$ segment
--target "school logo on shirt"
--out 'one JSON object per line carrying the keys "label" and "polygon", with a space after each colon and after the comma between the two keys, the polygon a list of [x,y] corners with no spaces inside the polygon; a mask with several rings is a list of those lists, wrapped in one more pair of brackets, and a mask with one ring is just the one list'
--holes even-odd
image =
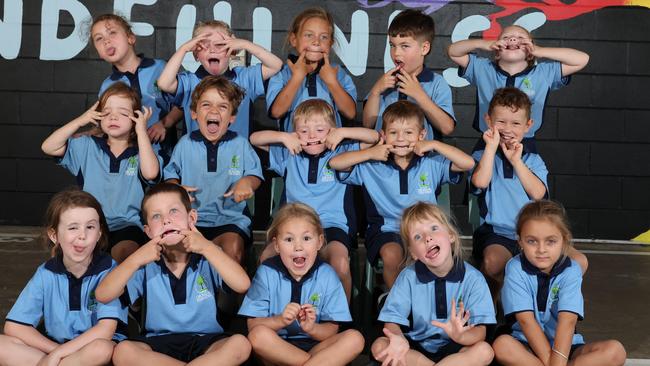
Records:
{"label": "school logo on shirt", "polygon": [[560,289],[559,286],[556,285],[552,287],[550,293],[551,291],[550,297],[551,303],[557,302],[559,298],[559,293]]}
{"label": "school logo on shirt", "polygon": [[200,273],[197,277],[196,284],[196,290],[197,294],[196,299],[197,303],[212,297],[212,295],[209,291],[207,287],[204,279],[202,275]]}
{"label": "school logo on shirt", "polygon": [[317,293],[313,293],[309,298],[309,304],[311,304],[317,312],[321,299],[321,294]]}
{"label": "school logo on shirt", "polygon": [[137,174],[138,168],[138,161],[136,157],[132,155],[127,161],[127,168],[125,174],[125,175],[129,176],[133,176]]}
{"label": "school logo on shirt", "polygon": [[521,86],[521,90],[525,93],[526,93],[528,97],[532,99],[535,95],[535,91],[533,85],[531,81],[528,77],[525,77],[522,82]]}
{"label": "school logo on shirt", "polygon": [[92,312],[95,312],[97,308],[97,301],[95,297],[95,292],[93,291],[91,291],[89,295],[87,307],[88,310]]}
{"label": "school logo on shirt", "polygon": [[323,169],[321,182],[329,182],[334,181],[334,173],[331,168],[328,161],[328,163],[326,163]]}
{"label": "school logo on shirt", "polygon": [[228,173],[228,175],[235,176],[239,176],[243,173],[241,173],[240,164],[240,159],[239,155],[234,155],[231,157],[231,161]]}
{"label": "school logo on shirt", "polygon": [[157,84],[157,80],[154,80],[154,81],[152,84],[153,87],[152,94],[154,98],[160,98],[162,97],[162,93],[158,85]]}
{"label": "school logo on shirt", "polygon": [[432,191],[430,182],[427,173],[424,173],[420,174],[419,179],[417,191],[418,194],[430,194]]}

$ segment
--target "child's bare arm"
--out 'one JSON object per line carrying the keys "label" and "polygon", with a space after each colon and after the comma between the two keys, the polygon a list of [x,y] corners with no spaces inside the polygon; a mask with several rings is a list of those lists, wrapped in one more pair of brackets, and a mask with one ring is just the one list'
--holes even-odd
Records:
{"label": "child's bare arm", "polygon": [[294,64],[291,60],[287,60],[287,64],[291,71],[291,76],[287,83],[278,94],[273,102],[269,111],[271,118],[279,119],[287,113],[297,92],[300,88],[304,79],[309,72],[309,68],[304,59],[304,51]]}
{"label": "child's bare arm", "polygon": [[472,185],[480,189],[486,189],[491,181],[494,165],[494,160],[500,141],[500,134],[496,128],[491,128],[484,132],[482,137],[486,145],[483,154],[472,175],[471,180]]}
{"label": "child's bare arm", "polygon": [[451,170],[457,172],[462,172],[470,170],[474,167],[474,161],[472,157],[456,147],[446,144],[436,140],[425,140],[417,142],[414,148],[414,152],[420,156],[429,151],[435,150],[452,162]]}
{"label": "child's bare arm", "polygon": [[158,79],[157,84],[160,89],[168,93],[176,93],[177,88],[178,86],[177,75],[179,71],[186,53],[194,51],[200,41],[208,38],[211,34],[209,31],[198,35],[182,45],[181,45],[168,61]]}
{"label": "child's bare arm", "polygon": [[371,160],[387,161],[392,145],[381,144],[381,143],[369,148],[357,151],[350,151],[339,154],[332,158],[329,163],[332,168],[339,171],[349,171],[356,165]]}
{"label": "child's bare arm", "polygon": [[55,131],[45,139],[41,146],[42,151],[46,154],[51,156],[60,157],[64,156],[67,146],[67,141],[78,129],[91,123],[96,126],[98,126],[103,116],[102,112],[96,110],[99,102],[97,102],[80,116],[67,123]]}
{"label": "child's bare arm", "polygon": [[438,106],[424,90],[418,80],[416,75],[403,72],[397,73],[397,83],[399,91],[414,99],[423,111],[428,121],[432,127],[439,131],[444,135],[448,135],[452,133],[455,127],[454,120],[442,109]]}
{"label": "child's bare arm", "polygon": [[300,304],[294,303],[288,303],[282,313],[271,317],[249,318],[247,321],[247,325],[250,332],[255,326],[262,325],[274,330],[277,331],[287,326],[293,322],[298,320],[298,315],[301,310]]}
{"label": "child's bare arm", "polygon": [[337,323],[327,322],[322,323],[315,323],[311,331],[307,332],[312,339],[319,341],[323,341],[338,333],[339,326]]}
{"label": "child's bare arm", "polygon": [[321,68],[319,74],[321,78],[328,88],[338,111],[340,113],[347,119],[351,120],[355,118],[356,114],[356,102],[341,85],[337,77],[338,70],[340,66],[334,67],[330,64],[329,58],[329,54],[324,54],[324,63]]}
{"label": "child's bare arm", "polygon": [[8,336],[17,338],[29,346],[37,349],[45,353],[49,353],[60,345],[59,344],[42,335],[38,330],[31,326],[10,321],[6,321],[4,327],[3,333]]}
{"label": "child's bare arm", "polygon": [[131,120],[134,121],[138,147],[138,153],[140,161],[140,171],[144,179],[149,180],[154,180],[159,176],[160,170],[159,162],[153,149],[147,131],[147,122],[152,114],[152,109],[148,107],[144,107],[144,113],[141,111],[135,111],[135,117],[130,117]]}
{"label": "child's bare arm", "polygon": [[568,76],[581,70],[589,63],[589,55],[585,52],[570,48],[544,47],[538,46],[531,43],[526,43],[530,53],[534,56],[540,58],[545,58],[557,61],[561,63],[562,71],[562,76]]}
{"label": "child's bare arm", "polygon": [[509,147],[505,143],[501,143],[502,149],[505,156],[512,165],[515,172],[528,196],[534,200],[542,199],[546,194],[546,186],[538,176],[534,174],[528,166],[524,162],[521,157],[522,157],[523,145],[519,143]]}
{"label": "child's bare arm", "polygon": [[48,354],[48,358],[56,360],[60,360],[76,352],[94,340],[99,339],[111,340],[115,332],[117,325],[117,321],[113,319],[100,319],[97,324],[73,339],[58,346]]}
{"label": "child's bare arm", "polygon": [[232,187],[231,189],[224,194],[224,197],[231,197],[237,203],[252,197],[255,191],[261,184],[261,179],[255,176],[244,176],[237,181]]}
{"label": "child's bare arm", "polygon": [[360,141],[362,150],[375,144],[379,141],[380,137],[379,133],[376,131],[368,128],[358,127],[344,127],[340,128],[331,128],[326,138],[325,142],[327,147],[332,150],[336,149],[339,143],[345,139],[348,139]]}
{"label": "child's bare arm", "polygon": [[544,365],[549,365],[551,350],[551,346],[543,331],[534,316],[533,312],[529,311],[525,311],[514,314],[519,323],[533,353],[541,360]]}
{"label": "child's bare arm", "polygon": [[289,134],[285,132],[269,130],[263,130],[252,133],[249,139],[251,144],[263,150],[268,151],[270,145],[275,144],[279,144],[281,143],[285,145],[286,138]]}
{"label": "child's bare arm", "polygon": [[375,127],[379,112],[381,94],[386,90],[390,88],[394,88],[396,83],[396,78],[395,74],[399,69],[399,67],[394,67],[382,75],[373,86],[370,91],[367,99],[364,104],[362,120],[363,127],[374,129]]}
{"label": "child's bare arm", "polygon": [[[573,335],[575,332],[575,328],[577,321],[577,316],[575,313],[564,311],[558,313],[558,320],[554,342],[552,347],[563,355],[568,356],[570,352],[572,343]],[[551,351],[550,360],[550,366],[562,366],[566,365],[568,361],[559,354],[555,352]]]}
{"label": "child's bare arm", "polygon": [[179,107],[173,106],[171,110],[164,117],[147,129],[147,133],[152,143],[164,141],[166,134],[166,129],[170,128],[175,125],[183,116],[183,112]]}
{"label": "child's bare arm", "polygon": [[464,40],[452,43],[447,50],[448,55],[453,62],[464,68],[469,64],[469,53],[477,49],[480,49],[488,51],[498,49],[497,42],[480,39],[471,39],[467,40]]}
{"label": "child's bare arm", "polygon": [[231,37],[224,35],[227,42],[226,45],[230,50],[244,49],[251,54],[258,58],[262,64],[262,76],[265,81],[281,70],[283,64],[282,60],[275,55],[264,48],[248,40]]}

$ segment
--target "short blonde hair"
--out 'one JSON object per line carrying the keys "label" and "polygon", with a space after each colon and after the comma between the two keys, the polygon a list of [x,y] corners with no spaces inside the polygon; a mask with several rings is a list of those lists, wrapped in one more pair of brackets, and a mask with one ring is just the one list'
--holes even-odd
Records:
{"label": "short blonde hair", "polygon": [[[461,244],[459,233],[452,217],[448,216],[440,207],[432,203],[420,201],[404,210],[400,225],[400,231],[405,253],[409,253],[409,247],[411,232],[411,227],[417,222],[421,222],[427,220],[434,219],[441,223],[449,232],[453,239],[451,248],[452,250],[452,257],[455,263],[462,261]],[[405,258],[405,262],[410,261],[408,254]]]}
{"label": "short blonde hair", "polygon": [[315,115],[322,116],[332,127],[336,127],[335,114],[333,107],[328,103],[324,100],[320,99],[308,99],[299,104],[296,109],[294,113],[292,122],[295,130],[296,122],[298,121],[302,121],[306,119]]}
{"label": "short blonde hair", "polygon": [[415,103],[405,100],[400,100],[394,103],[393,103],[386,108],[382,116],[383,123],[382,124],[382,130],[386,132],[389,124],[398,121],[413,119],[417,121],[420,130],[424,129],[424,114],[421,108]]}
{"label": "short blonde hair", "polygon": [[233,32],[230,26],[226,23],[222,21],[218,20],[210,20],[208,21],[204,21],[198,22],[195,26],[193,30],[192,36],[193,38],[200,34],[203,29],[208,28],[216,28],[224,30],[228,36],[232,36]]}
{"label": "short blonde hair", "polygon": [[319,236],[325,234],[319,216],[313,208],[303,203],[296,202],[294,203],[290,203],[285,205],[278,210],[269,228],[268,227],[266,239],[268,243],[272,242],[277,236],[281,226],[291,219],[299,218],[305,220],[315,228]]}

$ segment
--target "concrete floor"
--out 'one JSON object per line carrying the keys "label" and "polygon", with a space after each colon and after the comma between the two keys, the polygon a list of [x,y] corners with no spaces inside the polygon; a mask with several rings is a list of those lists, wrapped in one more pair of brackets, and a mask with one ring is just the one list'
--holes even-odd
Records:
{"label": "concrete floor", "polygon": [[[578,329],[588,341],[602,340],[611,338],[620,340],[626,348],[629,360],[627,365],[650,365],[650,315],[647,310],[650,303],[650,245],[578,244],[578,248],[586,253],[590,263],[589,268],[583,283],[583,292],[585,299],[585,320],[579,323]],[[38,229],[23,227],[0,227],[0,296],[0,324],[4,324],[4,318],[24,285],[33,273],[36,267],[46,259],[47,253],[38,242]],[[354,364],[365,364],[368,357],[362,356]]]}

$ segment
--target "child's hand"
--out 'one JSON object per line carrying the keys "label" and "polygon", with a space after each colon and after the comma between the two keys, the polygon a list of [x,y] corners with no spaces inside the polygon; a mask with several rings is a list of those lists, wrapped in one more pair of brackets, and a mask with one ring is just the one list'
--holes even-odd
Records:
{"label": "child's hand", "polygon": [[86,111],[78,118],[79,124],[78,128],[85,126],[91,122],[94,126],[98,126],[102,119],[107,114],[96,110],[97,106],[98,108],[99,101],[97,101]]}
{"label": "child's hand", "polygon": [[532,40],[524,38],[525,39],[521,39],[519,43],[520,47],[524,47],[523,48],[527,55],[530,55],[534,57],[539,57],[538,53],[541,48],[541,47],[535,45],[532,41]]}
{"label": "child's hand", "polygon": [[407,365],[406,360],[406,355],[410,348],[408,342],[404,336],[392,333],[388,328],[384,327],[383,330],[384,335],[389,339],[389,345],[384,350],[377,355],[377,359],[382,360],[382,366],[395,365]]}
{"label": "child's hand", "polygon": [[340,129],[338,128],[332,127],[325,138],[323,142],[327,148],[333,151],[335,150],[340,143],[340,142],[344,140],[344,136]]}
{"label": "child's hand", "polygon": [[133,257],[132,260],[140,267],[152,262],[160,260],[162,250],[161,239],[162,241],[161,235],[153,238],[148,242],[128,257],[130,258]]}
{"label": "child's hand", "polygon": [[299,314],[301,310],[301,306],[299,304],[291,302],[291,303],[287,304],[283,311],[281,315],[283,323],[287,326],[297,319]]}
{"label": "child's hand", "polygon": [[290,69],[292,73],[292,77],[300,78],[300,80],[304,79],[311,70],[309,66],[305,60],[305,52],[303,51],[299,56],[295,63],[288,59],[287,64]]}
{"label": "child's hand", "polygon": [[207,32],[199,34],[197,36],[191,39],[179,47],[179,50],[184,52],[185,53],[197,51],[199,51],[202,47],[200,43],[205,40],[209,38],[212,34],[211,32]]}
{"label": "child's hand", "polygon": [[421,140],[414,143],[413,151],[416,155],[421,156],[422,156],[431,151],[435,151],[435,142],[433,141]]}
{"label": "child's hand", "polygon": [[164,140],[166,136],[166,129],[163,124],[162,121],[158,121],[150,127],[148,128],[147,133],[151,142],[153,143],[160,142],[164,141]]}
{"label": "child's hand", "polygon": [[411,97],[415,99],[420,95],[425,94],[418,80],[416,75],[410,74],[402,71],[396,75],[397,79],[397,83],[398,91]]}
{"label": "child's hand", "polygon": [[294,133],[285,133],[283,140],[283,144],[289,151],[292,155],[296,155],[302,151],[302,147],[307,144],[299,138],[297,133],[293,132]]}
{"label": "child's hand", "polygon": [[374,146],[367,149],[370,154],[370,158],[373,160],[382,161],[387,161],[390,153],[394,146],[385,144],[383,138],[380,138],[380,141]]}
{"label": "child's hand", "polygon": [[306,333],[310,333],[313,329],[316,321],[316,310],[312,304],[305,304],[301,306],[301,307],[297,317],[299,321],[301,327]]}
{"label": "child's hand", "polygon": [[240,178],[232,187],[232,188],[223,195],[223,197],[227,198],[231,197],[237,204],[253,196],[254,191],[247,179]]}
{"label": "child's hand", "polygon": [[495,150],[497,149],[500,143],[500,134],[496,127],[493,127],[488,129],[483,133],[482,137],[487,147],[489,147]]}
{"label": "child's hand", "polygon": [[520,161],[522,156],[523,150],[523,144],[517,142],[510,144],[504,143],[506,142],[501,142],[500,145],[502,149],[504,155],[510,163],[514,165],[514,163]]}
{"label": "child's hand", "polygon": [[402,67],[398,65],[388,71],[380,77],[377,81],[373,86],[371,90],[371,94],[378,95],[382,93],[388,89],[394,88],[397,80],[396,75]]}
{"label": "child's hand", "polygon": [[329,57],[329,53],[324,53],[323,56],[324,64],[320,67],[319,75],[325,84],[329,86],[338,83],[337,73],[339,68],[338,66],[334,67],[330,64]]}
{"label": "child's hand", "polygon": [[196,198],[194,196],[194,192],[198,191],[198,188],[196,187],[184,185],[181,185],[182,188],[185,189],[188,194],[190,198],[190,202],[195,202],[196,200]]}
{"label": "child's hand", "polygon": [[190,223],[190,229],[181,230],[180,234],[186,236],[182,241],[183,246],[187,252],[203,255],[205,249],[209,246],[216,245],[209,241],[197,230],[194,224]]}
{"label": "child's hand", "polygon": [[55,351],[54,351],[40,359],[36,366],[57,366],[59,365],[61,361],[61,357],[57,356]]}
{"label": "child's hand", "polygon": [[135,116],[128,116],[135,124],[135,130],[137,134],[147,133],[147,121],[151,116],[153,112],[151,107],[143,107],[144,113],[139,110],[134,111]]}
{"label": "child's hand", "polygon": [[495,41],[494,42],[488,43],[488,47],[487,47],[486,51],[493,51],[498,52],[506,48],[506,41],[501,39]]}
{"label": "child's hand", "polygon": [[238,51],[243,49],[247,49],[251,42],[247,40],[243,39],[236,38],[229,35],[222,33],[218,33],[223,37],[223,41],[219,41],[216,45],[224,47],[228,58],[233,54],[237,53]]}
{"label": "child's hand", "polygon": [[433,320],[432,319],[431,324],[444,330],[446,334],[450,337],[450,339],[457,343],[461,343],[463,334],[472,329],[475,325],[469,325],[468,320],[469,322],[470,316],[469,311],[465,311],[464,305],[462,301],[459,301],[459,311],[456,313],[456,303],[454,299],[451,300],[451,312],[450,319],[444,323]]}

